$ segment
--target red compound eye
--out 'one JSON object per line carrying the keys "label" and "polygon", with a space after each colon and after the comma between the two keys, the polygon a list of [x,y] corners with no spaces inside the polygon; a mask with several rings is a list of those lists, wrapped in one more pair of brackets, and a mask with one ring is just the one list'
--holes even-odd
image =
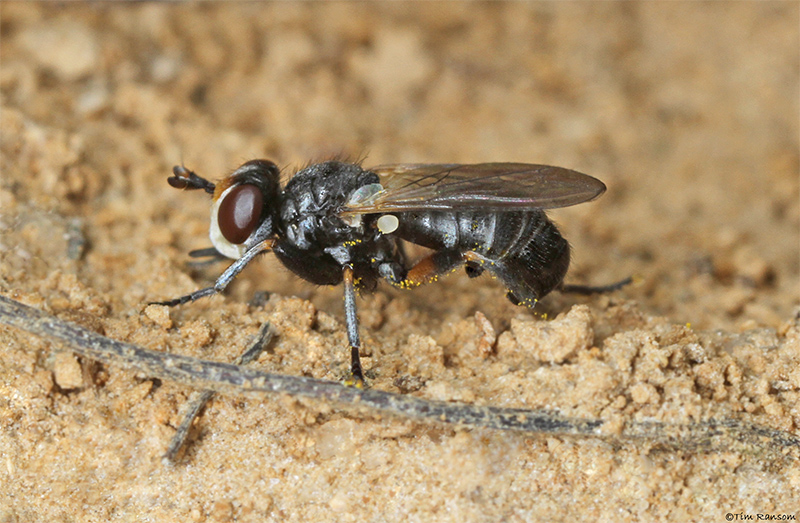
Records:
{"label": "red compound eye", "polygon": [[226,240],[233,244],[243,244],[258,225],[263,206],[263,197],[260,190],[253,184],[242,184],[232,189],[224,197],[218,208],[218,223],[220,231]]}

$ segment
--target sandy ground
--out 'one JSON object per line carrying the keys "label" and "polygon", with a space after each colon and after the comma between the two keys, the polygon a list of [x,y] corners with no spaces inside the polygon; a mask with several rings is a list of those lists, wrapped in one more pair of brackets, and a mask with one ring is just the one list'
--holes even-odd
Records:
{"label": "sandy ground", "polygon": [[[278,336],[255,365],[266,371],[336,380],[344,378],[348,365],[340,288],[317,288],[300,281],[269,257],[250,266],[225,295],[166,311],[144,305],[207,286],[225,265],[190,266],[187,251],[208,246],[208,199],[169,188],[164,178],[179,163],[217,179],[250,158],[270,157],[289,173],[310,161],[340,155],[380,163],[518,161],[566,166],[599,177],[610,189],[599,201],[550,213],[575,250],[568,282],[601,284],[635,274],[639,283],[611,295],[586,298],[554,293],[534,311],[511,306],[498,282],[458,274],[414,293],[383,288],[359,301],[368,375],[373,388],[430,398],[510,407],[553,408],[567,415],[624,423],[647,420],[690,426],[709,420],[738,420],[796,436],[800,433],[799,206],[800,8],[796,2],[300,4],[38,4],[0,3],[0,292],[115,339],[212,360],[233,361],[267,320]],[[645,439],[550,437],[344,415],[328,406],[285,399],[215,398],[200,419],[181,463],[165,468],[160,461],[190,391],[185,387],[75,357],[46,341],[0,326],[0,521],[721,521],[763,514],[800,516],[800,452],[768,438],[745,444],[723,434],[710,450],[680,443],[666,449]]]}

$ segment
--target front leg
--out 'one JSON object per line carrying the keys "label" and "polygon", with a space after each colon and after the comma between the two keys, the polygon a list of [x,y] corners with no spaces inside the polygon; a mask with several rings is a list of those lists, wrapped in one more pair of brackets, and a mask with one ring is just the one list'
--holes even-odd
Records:
{"label": "front leg", "polygon": [[259,254],[271,250],[275,240],[270,239],[262,242],[245,252],[245,254],[228,267],[217,279],[214,286],[198,290],[189,294],[170,300],[155,302],[150,302],[150,304],[171,306],[179,305],[194,301],[201,298],[222,292],[239,273],[243,270],[245,266]]}

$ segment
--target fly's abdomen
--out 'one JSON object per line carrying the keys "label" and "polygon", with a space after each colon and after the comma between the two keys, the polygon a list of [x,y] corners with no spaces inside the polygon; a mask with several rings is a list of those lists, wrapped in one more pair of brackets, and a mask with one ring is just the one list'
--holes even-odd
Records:
{"label": "fly's abdomen", "polygon": [[460,252],[473,274],[488,270],[504,282],[509,291],[509,297],[513,302],[529,306],[561,284],[569,264],[569,245],[542,210],[506,212],[454,212],[436,211],[398,214],[399,226],[395,235],[407,241],[437,250]]}
{"label": "fly's abdomen", "polygon": [[452,249],[463,251],[472,251],[492,259],[497,260],[516,255],[522,251],[528,243],[541,234],[547,234],[552,226],[543,211],[535,211],[482,213],[478,212],[454,212],[434,211],[414,213],[410,212],[398,214],[399,225],[395,235],[407,241],[437,250]]}

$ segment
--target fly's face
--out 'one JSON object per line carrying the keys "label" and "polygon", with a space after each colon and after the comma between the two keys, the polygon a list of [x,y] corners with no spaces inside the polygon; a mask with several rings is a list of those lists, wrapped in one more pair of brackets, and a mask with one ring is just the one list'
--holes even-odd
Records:
{"label": "fly's face", "polygon": [[275,214],[280,203],[279,170],[274,163],[263,160],[254,160],[244,164],[216,186],[213,195],[214,202],[211,211],[209,236],[214,247],[218,252],[230,258],[239,259],[252,247],[274,235]]}

